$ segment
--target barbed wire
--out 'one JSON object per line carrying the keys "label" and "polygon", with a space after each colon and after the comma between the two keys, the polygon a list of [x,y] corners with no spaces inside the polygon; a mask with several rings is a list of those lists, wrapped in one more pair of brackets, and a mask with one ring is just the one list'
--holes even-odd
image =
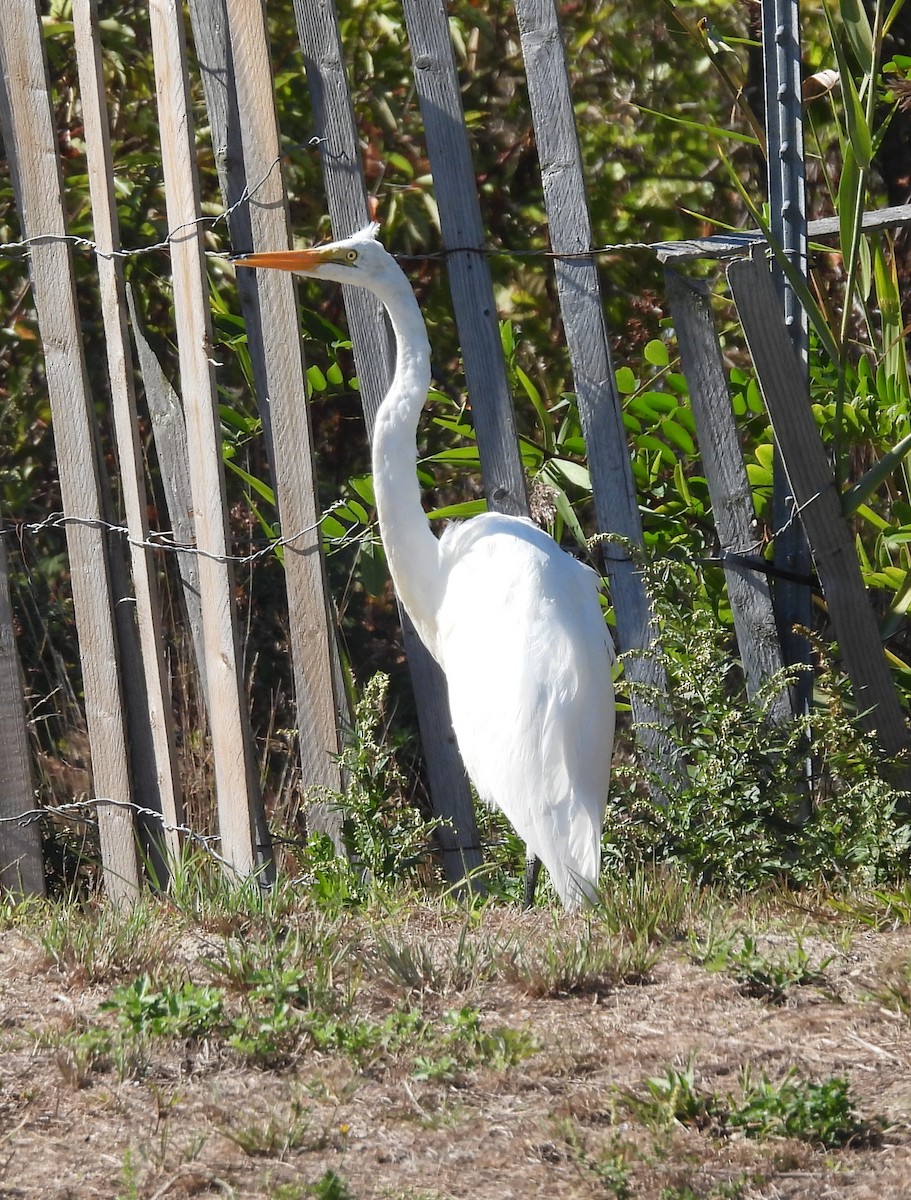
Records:
{"label": "barbed wire", "polygon": [[[130,811],[137,817],[152,818],[159,830],[184,835],[203,849],[222,865],[231,866],[213,847],[212,843],[221,843],[221,834],[204,835],[186,825],[166,823],[160,811],[129,801],[118,800],[108,797],[86,797],[81,800],[25,810],[19,813],[0,817],[0,826],[14,824],[21,828],[27,827],[43,819],[61,816],[86,824],[97,825],[97,808],[107,807]],[[84,816],[86,810],[94,810],[94,816]]]}
{"label": "barbed wire", "polygon": [[[347,507],[347,500],[338,499],[322,512],[315,522],[290,534],[263,540],[259,548],[245,554],[219,554],[205,550],[191,543],[178,542],[173,531],[151,531],[146,539],[133,537],[128,527],[99,518],[56,512],[37,522],[20,522],[0,528],[0,536],[20,540],[23,533],[36,536],[48,530],[74,525],[100,529],[113,534],[122,535],[131,547],[191,555],[216,561],[246,565],[268,556],[280,548],[293,547],[296,542],[320,528],[324,519],[340,509]],[[334,548],[341,548],[361,540],[364,534],[355,527],[350,534],[342,538],[331,539]]]}
{"label": "barbed wire", "polygon": [[[27,252],[30,246],[50,242],[62,242],[71,244],[78,248],[92,251],[99,257],[109,259],[119,258],[124,259],[168,249],[173,241],[185,230],[202,226],[213,227],[222,222],[226,223],[235,212],[252,199],[266,184],[275,170],[288,155],[286,151],[274,158],[262,178],[254,185],[246,185],[237,200],[216,215],[201,215],[172,229],[159,241],[142,247],[126,248],[121,247],[108,251],[101,250],[96,240],[80,235],[72,234],[36,234],[15,242],[0,243],[0,253],[14,251]],[[314,136],[304,145],[315,148],[328,140]],[[224,257],[213,251],[206,251],[209,256]]]}
{"label": "barbed wire", "polygon": [[[11,258],[26,255],[32,246],[50,243],[66,243],[106,259],[126,259],[167,250],[175,239],[187,230],[201,226],[213,228],[222,222],[226,223],[233,214],[256,196],[293,149],[318,149],[333,160],[343,156],[328,149],[328,138],[315,136],[304,143],[284,151],[274,158],[263,176],[254,185],[246,184],[239,198],[217,214],[203,214],[168,231],[162,239],[144,246],[102,250],[96,240],[77,234],[37,233],[16,241],[0,243],[0,256]],[[469,245],[450,246],[431,251],[393,254],[398,261],[438,261],[464,254],[473,254],[489,258],[538,258],[563,261],[586,260],[598,256],[634,251],[645,251],[658,255],[672,246],[698,246],[698,242],[647,242],[642,241],[604,244],[574,251],[537,248],[531,249],[513,249],[505,247]],[[726,254],[739,254],[747,243],[762,237],[758,231],[732,232],[728,236],[731,242]],[[206,257],[221,259],[230,258],[230,252],[205,250]]]}

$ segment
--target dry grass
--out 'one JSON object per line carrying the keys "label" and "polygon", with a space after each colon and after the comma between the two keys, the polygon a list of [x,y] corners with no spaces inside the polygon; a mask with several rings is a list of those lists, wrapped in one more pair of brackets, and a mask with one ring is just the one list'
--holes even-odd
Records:
{"label": "dry grass", "polygon": [[[911,1195],[911,1031],[906,994],[911,937],[908,927],[878,929],[854,923],[849,915],[798,912],[775,902],[736,910],[715,901],[674,903],[660,921],[641,897],[624,933],[612,915],[589,921],[492,907],[473,914],[412,904],[329,919],[305,905],[284,906],[280,923],[234,917],[202,926],[171,905],[150,903],[131,952],[107,909],[67,919],[40,909],[0,929],[0,1198],[162,1200],[197,1197],[425,1200],[606,1197],[665,1200],[837,1197],[885,1200]],[[736,1098],[745,1066],[755,1079],[846,1077],[860,1118],[879,1121],[883,1136],[833,1150],[797,1138],[751,1138],[633,1102],[649,1098],[648,1080],[692,1065],[699,1094]],[[123,1032],[114,1010],[100,1008],[142,969],[160,989],[224,987],[226,1017],[263,1020],[262,989],[282,995],[300,1024],[285,1032],[279,1056],[233,1050],[225,1023],[190,1039]],[[780,1004],[745,994],[734,970],[698,964],[690,948],[711,929],[749,927],[756,952],[779,962],[798,942],[815,963],[829,961],[817,979],[787,988]],[[641,970],[628,969],[632,946]]]}

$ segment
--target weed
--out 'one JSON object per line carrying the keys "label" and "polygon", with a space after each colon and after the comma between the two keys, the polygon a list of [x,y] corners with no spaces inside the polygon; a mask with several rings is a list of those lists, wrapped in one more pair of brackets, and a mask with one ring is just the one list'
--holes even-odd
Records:
{"label": "weed", "polygon": [[462,991],[497,977],[501,945],[496,939],[472,937],[469,922],[464,922],[458,941],[453,948],[447,942],[443,950],[434,950],[427,943],[405,941],[401,936],[377,934],[369,961],[369,972],[375,977],[412,992],[430,991],[439,994]]}
{"label": "weed", "polygon": [[55,1063],[68,1086],[75,1090],[89,1085],[94,1074],[108,1069],[112,1063],[112,1037],[109,1031],[98,1027],[70,1030],[60,1034],[48,1035],[41,1039],[44,1044],[53,1047]]}
{"label": "weed", "polygon": [[574,993],[607,991],[621,980],[643,980],[661,957],[662,949],[641,936],[603,933],[595,917],[589,916],[581,926],[555,914],[553,935],[534,941],[513,942],[501,950],[501,972],[506,979],[533,996],[542,997]]}
{"label": "weed", "polygon": [[38,935],[40,943],[50,962],[71,983],[97,983],[119,974],[136,974],[168,960],[178,932],[162,919],[162,912],[155,898],[145,895],[126,912],[105,901],[88,905],[60,904],[49,906],[47,918]]}
{"label": "weed", "polygon": [[188,980],[176,988],[154,986],[149,976],[145,973],[131,984],[115,989],[110,1000],[103,1002],[100,1009],[116,1012],[121,1025],[136,1035],[147,1034],[158,1037],[194,1038],[205,1036],[220,1028],[224,1022],[224,993],[218,988],[197,985]]}
{"label": "weed", "polygon": [[673,1123],[709,1131],[718,1136],[736,1130],[752,1138],[788,1137],[830,1148],[875,1141],[878,1135],[877,1123],[862,1120],[856,1112],[846,1078],[836,1077],[817,1083],[800,1079],[792,1069],[779,1084],[774,1084],[764,1075],[755,1083],[746,1067],[741,1074],[741,1098],[724,1097],[697,1087],[694,1063],[692,1058],[685,1069],[668,1067],[663,1074],[644,1080],[645,1096],[626,1095],[624,1099],[632,1113],[642,1122],[654,1128],[664,1128]]}
{"label": "weed", "polygon": [[887,1007],[907,1016],[911,1016],[911,960],[907,960],[894,962],[886,968],[881,988],[876,992],[876,998]]}
{"label": "weed", "polygon": [[794,986],[820,985],[825,982],[823,973],[833,959],[833,955],[814,966],[799,934],[795,946],[782,957],[769,957],[759,950],[757,940],[745,933],[741,947],[730,955],[728,966],[740,984],[744,994],[769,1000],[773,1003],[783,1003],[789,989]]}
{"label": "weed", "polygon": [[729,972],[739,982],[743,994],[777,1003],[784,1001],[790,988],[797,986],[819,986],[825,983],[824,972],[835,956],[830,956],[815,964],[805,947],[801,936],[797,934],[795,945],[782,956],[773,956],[763,952],[756,937],[749,933],[720,933],[711,927],[706,939],[691,939],[691,956],[708,970]]}
{"label": "weed", "polygon": [[911,882],[906,881],[892,888],[880,889],[849,896],[830,896],[827,902],[831,908],[867,927],[877,930],[902,928],[911,924]]}
{"label": "weed", "polygon": [[339,857],[324,834],[312,837],[299,861],[301,872],[317,902],[331,907],[367,901],[376,885],[397,885],[406,880],[423,881],[433,872],[430,863],[433,833],[438,822],[425,820],[405,796],[405,780],[399,768],[384,711],[389,678],[380,672],[369,681],[355,707],[353,729],[339,762],[348,784],[345,794],[325,793],[319,797],[339,810],[342,816],[342,836],[347,856]]}
{"label": "weed", "polygon": [[697,1088],[694,1062],[691,1058],[685,1068],[667,1067],[664,1074],[647,1078],[644,1082],[647,1095],[643,1097],[628,1095],[624,1097],[629,1108],[639,1120],[653,1128],[663,1128],[674,1123],[700,1129],[716,1127],[724,1115],[723,1105],[718,1096]]}
{"label": "weed", "polygon": [[202,852],[186,851],[171,867],[168,901],[187,921],[208,931],[225,935],[248,936],[254,930],[266,935],[276,928],[284,925],[300,908],[300,894],[287,878],[279,877],[272,886],[264,886],[261,877],[254,875],[240,884],[229,876],[211,856]]}
{"label": "weed", "polygon": [[409,1057],[413,1076],[423,1079],[452,1080],[465,1070],[480,1066],[501,1070],[516,1064],[537,1051],[538,1043],[529,1033],[504,1027],[486,1030],[481,1026],[479,1010],[467,1006],[444,1013],[442,1030],[417,1008],[396,1008],[380,1023],[359,1017],[339,1018],[317,1013],[311,1014],[306,1023],[307,1032],[317,1049],[341,1053],[353,1060],[362,1070],[375,1072],[398,1056]]}
{"label": "weed", "polygon": [[303,1106],[298,1098],[294,1098],[286,1112],[272,1112],[265,1124],[259,1119],[247,1124],[232,1124],[221,1128],[221,1132],[249,1157],[268,1156],[284,1161],[291,1151],[305,1147],[312,1150],[323,1150],[330,1142],[325,1133],[311,1134],[310,1110]]}
{"label": "weed", "polygon": [[606,1195],[618,1200],[631,1200],[634,1194],[630,1180],[629,1153],[623,1144],[612,1144],[609,1149],[596,1156],[591,1155],[574,1127],[564,1128],[563,1135],[571,1157],[583,1174],[601,1185]]}
{"label": "weed", "polygon": [[832,1077],[819,1083],[802,1080],[792,1071],[778,1084],[772,1084],[764,1074],[758,1082],[752,1082],[748,1071],[744,1071],[742,1078],[742,1101],[726,1115],[728,1127],[741,1130],[748,1138],[791,1137],[829,1148],[875,1142],[878,1136],[876,1124],[861,1120],[856,1111],[847,1080],[842,1077]]}
{"label": "weed", "polygon": [[651,943],[665,943],[678,935],[682,926],[690,923],[693,918],[694,895],[692,885],[679,874],[670,870],[635,865],[631,871],[613,878],[600,890],[597,917],[612,934],[625,934],[631,941]]}
{"label": "weed", "polygon": [[308,1191],[316,1200],[355,1200],[344,1179],[332,1169],[327,1169],[320,1179],[309,1186]]}
{"label": "weed", "polygon": [[[666,560],[642,564],[660,627],[661,658],[669,683],[669,696],[650,697],[662,707],[671,706],[674,723],[669,733],[689,786],[669,790],[664,806],[653,805],[642,792],[642,766],[620,767],[606,826],[605,858],[609,871],[622,876],[632,862],[670,863],[698,882],[714,882],[740,893],[777,880],[804,887],[822,878],[861,881],[882,887],[906,872],[911,831],[900,813],[906,797],[886,779],[871,742],[852,721],[841,698],[843,689],[826,660],[820,663],[816,694],[822,700],[808,717],[779,723],[764,718],[788,679],[785,672],[771,679],[758,697],[748,700],[739,666],[729,653],[730,634],[709,601],[699,569]],[[820,750],[819,772],[808,794],[801,772],[793,769],[804,757],[808,739]],[[624,779],[630,783],[624,804]]]}

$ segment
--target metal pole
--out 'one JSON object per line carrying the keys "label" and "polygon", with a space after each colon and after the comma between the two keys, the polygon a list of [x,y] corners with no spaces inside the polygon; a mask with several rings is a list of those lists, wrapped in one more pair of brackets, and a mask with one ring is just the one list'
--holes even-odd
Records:
{"label": "metal pole", "polygon": [[[768,154],[768,185],[771,232],[796,270],[807,276],[807,233],[802,112],[799,0],[762,0],[762,39],[764,59],[765,112]],[[810,550],[801,524],[795,513],[793,497],[784,471],[776,453],[773,495],[774,551],[776,566],[803,577],[810,573]],[[779,578],[774,586],[774,606],[786,664],[810,664],[810,649],[806,638],[794,633],[794,625],[809,626],[811,617],[811,593],[808,585]],[[793,345],[807,380],[807,398],[809,403],[808,356],[807,316],[779,266],[773,262],[773,273]],[[811,699],[812,677],[809,669],[803,672],[793,695],[795,711],[806,711]]]}

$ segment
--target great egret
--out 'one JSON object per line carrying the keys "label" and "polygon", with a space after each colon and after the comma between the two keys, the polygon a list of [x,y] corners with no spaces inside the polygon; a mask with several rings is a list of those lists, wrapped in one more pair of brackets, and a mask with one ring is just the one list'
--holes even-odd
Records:
{"label": "great egret", "polygon": [[430,383],[430,352],[425,323],[405,274],[376,238],[376,224],[351,237],[310,249],[249,254],[236,259],[238,266],[279,269],[369,289],[386,308],[396,340],[396,374],[376,416],[372,453],[373,479],[379,525],[394,586],[419,635],[446,675],[454,731],[465,766],[481,799],[503,811],[527,846],[525,903],[532,904],[539,860],[544,864],[566,909],[595,899],[600,865],[600,840],[609,783],[615,711],[611,672],[613,648],[599,604],[597,575],[562,549],[529,519],[489,512],[450,526],[436,539],[421,504],[416,468],[416,430]]}

